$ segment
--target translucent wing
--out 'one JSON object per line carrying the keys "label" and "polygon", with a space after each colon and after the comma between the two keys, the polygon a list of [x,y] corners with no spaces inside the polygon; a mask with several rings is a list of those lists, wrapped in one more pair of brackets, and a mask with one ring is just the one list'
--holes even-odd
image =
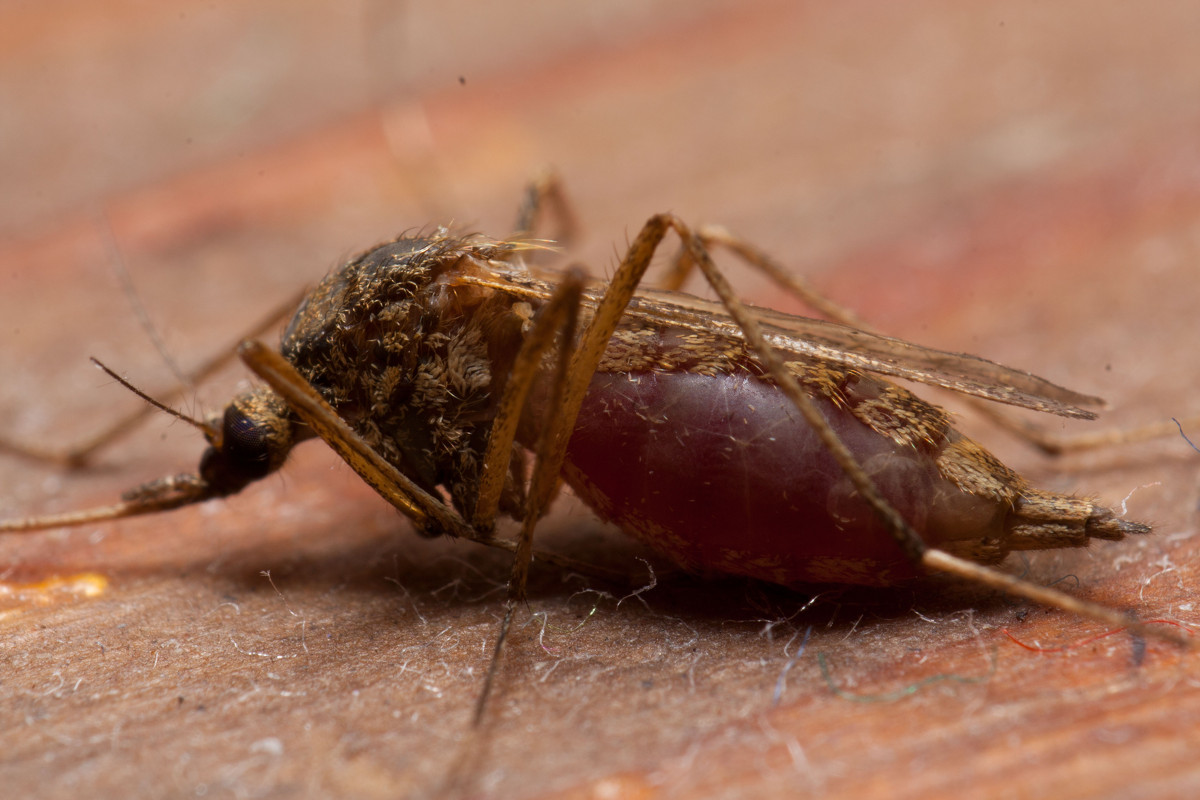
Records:
{"label": "translucent wing", "polygon": [[[949,389],[958,393],[1071,418],[1094,419],[1096,415],[1079,406],[1104,406],[1104,400],[1067,389],[1037,376],[972,355],[942,351],[826,321],[750,306],[770,344],[784,354],[828,361],[862,371],[909,380]],[[627,309],[625,317],[663,326],[674,326],[744,340],[744,334],[719,303],[678,292],[642,288]],[[522,272],[497,271],[495,281],[470,277],[467,281],[536,300],[548,297],[554,286]],[[586,302],[594,304],[602,293],[601,286],[587,291]]]}
{"label": "translucent wing", "polygon": [[[1093,419],[1095,414],[1078,406],[1103,406],[1104,401],[1057,385],[1035,375],[968,354],[951,353],[829,322],[751,306],[770,344],[782,352],[812,358],[820,358],[863,371],[920,382],[1003,403],[1074,418]],[[742,333],[717,302],[678,293],[647,290],[633,302],[628,315],[684,327],[718,332],[735,339],[743,339]]]}

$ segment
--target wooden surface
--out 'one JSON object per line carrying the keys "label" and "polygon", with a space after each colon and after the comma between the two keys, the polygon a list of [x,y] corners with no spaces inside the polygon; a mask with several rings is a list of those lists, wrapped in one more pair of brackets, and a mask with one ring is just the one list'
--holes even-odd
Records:
{"label": "wooden surface", "polygon": [[[586,230],[576,254],[601,274],[647,215],[668,209],[697,222],[721,222],[764,246],[887,331],[932,346],[979,353],[1112,400],[1106,424],[1129,425],[1198,413],[1196,350],[1200,296],[1200,60],[1195,3],[750,3],[560,4],[527,0],[494,10],[482,3],[337,4],[63,3],[0,9],[0,175],[0,432],[45,446],[66,445],[139,404],[85,361],[94,354],[151,392],[166,391],[173,379],[138,322],[104,243],[106,217],[149,315],[184,368],[231,344],[269,308],[351,252],[403,230],[448,220],[495,234],[508,231],[522,182],[547,163],[563,173]],[[623,589],[543,568],[510,643],[485,725],[473,734],[468,723],[501,614],[506,559],[462,544],[422,541],[320,444],[305,445],[282,473],[232,499],[153,518],[0,540],[0,784],[9,797],[593,797],[1186,797],[1200,790],[1195,750],[1200,703],[1196,656],[1154,641],[1143,644],[1090,623],[974,590],[936,584],[884,595],[824,593],[819,600],[742,583],[714,584],[662,573],[653,589],[618,604]],[[1050,462],[964,413],[964,426],[1044,487],[1094,494],[1157,526],[1153,537],[1013,560],[1007,568],[1149,618],[1196,625],[1198,455],[1179,439]],[[193,469],[202,445],[191,430],[158,418],[105,454],[94,468],[69,474],[12,459],[0,460],[0,517],[88,506],[155,477]],[[643,552],[569,502],[544,524],[542,545],[643,577]],[[185,399],[196,412],[219,408],[245,374],[235,366]],[[777,303],[777,293],[745,276],[747,297]]]}

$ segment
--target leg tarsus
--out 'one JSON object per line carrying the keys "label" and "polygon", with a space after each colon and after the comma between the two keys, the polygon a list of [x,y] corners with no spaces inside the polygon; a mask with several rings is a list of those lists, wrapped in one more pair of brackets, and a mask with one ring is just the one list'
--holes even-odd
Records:
{"label": "leg tarsus", "polygon": [[498,671],[504,644],[510,629],[517,602],[510,598],[506,605],[506,609],[497,638],[482,689],[475,706],[472,722],[473,727],[480,727],[495,681]]}
{"label": "leg tarsus", "polygon": [[923,553],[920,564],[930,571],[949,574],[1002,591],[1010,595],[1024,598],[1040,604],[1130,630],[1139,635],[1157,637],[1191,649],[1197,646],[1194,640],[1161,628],[1149,626],[1139,621],[1133,616],[1099,604],[1083,600],[1052,588],[1039,585],[930,547]]}

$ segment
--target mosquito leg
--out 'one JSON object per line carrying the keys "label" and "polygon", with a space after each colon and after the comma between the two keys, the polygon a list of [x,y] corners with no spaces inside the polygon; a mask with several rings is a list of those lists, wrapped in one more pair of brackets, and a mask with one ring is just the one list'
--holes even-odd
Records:
{"label": "mosquito leg", "polygon": [[[553,410],[551,418],[543,428],[535,445],[535,462],[528,490],[525,518],[522,523],[509,589],[511,599],[520,600],[524,598],[531,556],[534,528],[544,511],[552,501],[560,484],[561,459],[556,463],[551,458],[556,416],[563,413],[562,397],[566,384],[578,318],[579,301],[582,294],[583,276],[580,271],[571,271],[572,283],[564,285],[571,291],[559,290],[553,299],[564,297],[563,309],[557,316],[561,317],[561,344],[557,366],[547,407]],[[530,359],[527,382],[531,385],[537,365]]]}
{"label": "mosquito leg", "polygon": [[[693,232],[707,250],[719,246],[729,250],[750,266],[758,270],[783,289],[831,320],[872,333],[879,333],[850,309],[823,295],[800,276],[789,270],[762,250],[719,226],[704,226]],[[697,267],[687,247],[683,247],[677,254],[671,270],[663,281],[663,288],[677,290]]]}
{"label": "mosquito leg", "polygon": [[[1044,453],[1054,456],[1159,439],[1178,434],[1179,429],[1174,421],[1169,420],[1123,428],[1112,428],[1064,435],[1045,430],[1034,424],[1007,413],[1001,408],[968,399],[978,411],[1011,433]],[[1185,428],[1200,426],[1200,415],[1180,419],[1179,425]]]}
{"label": "mosquito leg", "polygon": [[[0,438],[0,451],[16,457],[72,469],[86,466],[97,453],[130,433],[146,418],[155,413],[155,407],[144,403],[134,411],[115,420],[103,429],[82,442],[63,450],[49,450]],[[189,391],[188,387],[202,382],[233,359],[238,341],[263,335],[294,312],[309,291],[305,290],[295,295],[275,308],[236,341],[216,351],[218,353],[184,375],[185,382],[168,391],[153,394],[165,404],[172,404]]]}
{"label": "mosquito leg", "polygon": [[747,342],[781,389],[794,404],[838,463],[857,491],[886,524],[898,544],[911,559],[931,571],[947,573],[1043,604],[1133,630],[1140,634],[1155,636],[1191,646],[1188,640],[1163,630],[1146,626],[1118,611],[1079,599],[1059,591],[1027,582],[928,546],[921,537],[878,491],[873,482],[833,430],[785,366],[778,354],[767,345],[757,321],[733,291],[727,280],[712,261],[701,239],[677,219],[670,218],[670,224],[682,238],[691,258],[695,261],[735,322],[739,325]]}
{"label": "mosquito leg", "polygon": [[556,218],[558,229],[554,238],[561,246],[568,246],[577,237],[578,221],[563,189],[561,180],[555,171],[548,169],[539,174],[528,186],[523,196],[513,234],[510,238],[516,240],[530,239],[535,235],[539,221],[546,210],[551,211]]}
{"label": "mosquito leg", "polygon": [[561,396],[556,415],[545,427],[546,449],[535,470],[534,476],[546,475],[537,488],[531,485],[527,510],[534,518],[544,510],[552,496],[565,456],[570,434],[573,430],[589,384],[624,311],[641,281],[659,244],[671,226],[671,217],[658,215],[647,221],[615,271],[588,324],[581,334],[561,384]]}
{"label": "mosquito leg", "polygon": [[[528,554],[534,526],[548,507],[557,490],[570,434],[574,428],[587,388],[621,316],[640,282],[658,245],[670,227],[669,217],[659,215],[647,222],[613,275],[574,351],[568,352],[583,280],[577,273],[571,273],[550,302],[563,298],[561,309],[556,309],[552,319],[558,321],[563,332],[564,349],[560,351],[560,365],[549,407],[555,411],[543,427],[537,446],[536,458],[526,500],[525,516],[510,591],[515,599],[523,595],[529,560]],[[535,342],[524,346],[513,371],[522,370],[521,380],[511,380],[517,387],[509,387],[503,402],[512,402],[517,412],[507,411],[496,422],[493,431],[485,461],[488,465],[481,488],[479,506],[486,510],[495,506],[498,490],[493,482],[502,480],[520,409],[536,371],[531,368],[539,362],[543,344]],[[528,350],[529,364],[524,366],[519,362]],[[551,327],[544,335],[558,332]]]}
{"label": "mosquito leg", "polygon": [[[481,694],[475,708],[474,724],[478,725],[482,719],[497,671],[503,646],[510,628],[516,604],[524,592],[530,558],[529,549],[534,527],[552,499],[557,488],[568,441],[581,407],[586,390],[622,314],[649,265],[654,253],[670,226],[669,218],[660,215],[652,218],[645,224],[616,271],[573,353],[568,353],[565,343],[560,355],[560,371],[554,383],[554,396],[550,405],[556,412],[543,428],[537,444],[536,460],[528,491],[526,512],[510,582],[510,597]],[[564,320],[568,327],[573,327],[574,313]]]}
{"label": "mosquito leg", "polygon": [[[584,280],[581,270],[570,270],[540,314],[516,358],[489,439],[475,515],[477,525],[496,513],[501,488],[521,411],[541,365],[542,357],[557,337],[562,341],[548,409],[562,409],[562,394],[566,385]],[[525,596],[529,568],[533,554],[532,542],[535,527],[558,486],[561,457],[556,463],[550,455],[557,419],[565,412],[561,411],[544,426],[536,444],[535,463],[528,490],[524,517],[514,553],[507,605],[481,692],[475,706],[473,726],[481,723],[496,677],[503,649],[517,605]]]}
{"label": "mosquito leg", "polygon": [[[509,597],[482,690],[477,700],[473,716],[473,725],[477,727],[482,721],[498,670],[503,649],[517,606],[525,597],[529,568],[533,554],[532,545],[534,530],[544,508],[548,506],[558,485],[558,471],[562,467],[548,458],[554,425],[552,420],[542,431],[536,444],[536,460],[528,491],[526,511],[514,553],[513,565],[509,583]],[[570,274],[575,284],[571,291],[558,290],[549,303],[562,299],[562,310],[553,314],[543,313],[543,319],[551,320],[545,326],[546,332],[533,331],[519,354],[509,384],[520,376],[524,387],[510,392],[507,388],[502,403],[512,395],[511,415],[518,417],[545,348],[534,336],[542,333],[549,342],[554,329],[551,323],[561,318],[562,344],[560,350],[559,363],[548,408],[561,409],[561,397],[566,378],[577,319],[578,304],[582,289],[582,275],[574,271]],[[497,432],[494,426],[488,451],[490,457]],[[515,421],[508,434],[510,448],[515,431]]]}
{"label": "mosquito leg", "polygon": [[500,499],[512,457],[512,449],[525,401],[540,371],[542,359],[561,332],[564,353],[573,337],[573,331],[584,284],[583,272],[572,270],[567,273],[553,295],[540,310],[517,355],[508,377],[489,436],[488,446],[483,459],[478,497],[471,524],[478,530],[489,530],[498,513]]}

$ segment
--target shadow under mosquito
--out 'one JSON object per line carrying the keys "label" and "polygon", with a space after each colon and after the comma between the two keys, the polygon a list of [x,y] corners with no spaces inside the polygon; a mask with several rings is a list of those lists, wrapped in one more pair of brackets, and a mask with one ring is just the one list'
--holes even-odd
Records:
{"label": "shadow under mosquito", "polygon": [[[791,589],[747,579],[711,578],[685,573],[630,539],[593,520],[549,520],[538,546],[625,578],[611,580],[548,564],[536,564],[530,575],[527,598],[517,624],[544,629],[553,614],[559,626],[585,625],[593,616],[624,618],[624,624],[653,624],[656,619],[685,624],[699,637],[719,638],[735,629],[776,638],[786,630],[813,629],[832,642],[871,628],[878,633],[934,627],[938,621],[961,615],[965,610],[997,624],[1020,624],[1034,606],[992,590],[936,577],[893,588],[811,586]],[[255,544],[225,556],[227,564],[215,568],[235,592],[248,594],[300,590],[309,598],[336,594],[342,602],[354,595],[386,616],[388,602],[428,609],[471,608],[499,619],[503,611],[512,556],[467,542],[418,538],[397,518],[394,532],[382,531],[350,546],[282,553]],[[1006,569],[1021,572],[1026,568],[1014,560]]]}

